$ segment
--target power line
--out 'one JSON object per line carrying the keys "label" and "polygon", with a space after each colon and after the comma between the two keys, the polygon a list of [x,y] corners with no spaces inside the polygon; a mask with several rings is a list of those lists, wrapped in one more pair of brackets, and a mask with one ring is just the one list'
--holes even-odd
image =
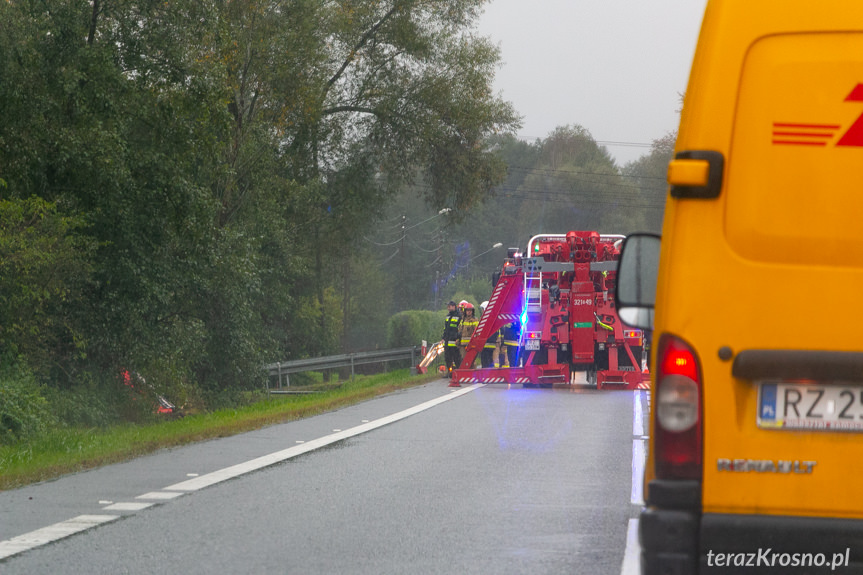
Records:
{"label": "power line", "polygon": [[378,246],[384,247],[391,246],[397,244],[402,241],[405,237],[403,234],[400,238],[392,242],[388,243],[379,243],[372,240],[367,237],[363,236],[363,239],[368,242]]}
{"label": "power line", "polygon": [[517,166],[507,165],[509,170],[532,173],[536,172],[549,174],[584,175],[593,175],[605,177],[612,177],[628,179],[638,179],[655,180],[665,182],[667,176],[632,176],[618,173],[598,172],[593,172],[570,169],[541,168],[526,166]]}
{"label": "power line", "polygon": [[654,144],[650,143],[626,142],[614,141],[608,141],[594,140],[595,144],[606,145],[633,147],[652,148]]}
{"label": "power line", "polygon": [[[584,140],[587,141],[591,141],[596,144],[605,145],[640,147],[649,148],[653,147],[653,143],[637,142],[615,141],[593,140],[591,137],[590,140]],[[543,141],[548,139],[553,134],[549,134],[543,137],[524,135],[518,134],[517,138],[527,143],[538,140]]]}
{"label": "power line", "polygon": [[[448,208],[443,208],[434,215],[413,225],[405,227],[407,217],[405,214],[397,217],[401,220],[396,225],[391,227],[389,231],[398,230],[401,235],[400,237],[392,242],[386,243],[379,243],[367,237],[363,236],[364,240],[375,245],[386,247],[401,242],[407,237],[406,232],[452,211]],[[387,232],[388,230],[384,230],[382,231]]]}
{"label": "power line", "polygon": [[[643,192],[657,191],[662,190],[664,194],[665,187],[653,187],[609,181],[610,182],[601,182],[580,178],[574,178],[576,181],[591,184],[625,189],[636,190]],[[414,183],[415,187],[426,189],[433,189],[429,183]],[[575,174],[580,175],[589,173],[570,172],[570,175]],[[624,179],[629,178],[626,176],[618,175],[617,177]],[[613,174],[595,174],[608,177]],[[498,190],[503,189],[500,187],[496,187],[492,190]],[[651,178],[659,180],[662,178]],[[543,190],[535,190],[536,191],[545,191]]]}
{"label": "power line", "polygon": [[532,200],[540,200],[558,203],[563,203],[571,205],[575,207],[583,204],[595,206],[596,205],[603,205],[620,207],[623,206],[635,208],[656,209],[664,209],[666,203],[652,202],[634,202],[627,198],[622,198],[615,201],[605,201],[602,199],[594,197],[576,196],[565,196],[561,197],[560,193],[527,192],[518,190],[505,190],[499,193],[504,197],[518,198]]}
{"label": "power line", "polygon": [[424,252],[429,253],[434,253],[438,251],[438,246],[433,249],[429,250],[422,247],[417,244],[417,243],[410,239],[408,239],[408,242],[417,249]]}

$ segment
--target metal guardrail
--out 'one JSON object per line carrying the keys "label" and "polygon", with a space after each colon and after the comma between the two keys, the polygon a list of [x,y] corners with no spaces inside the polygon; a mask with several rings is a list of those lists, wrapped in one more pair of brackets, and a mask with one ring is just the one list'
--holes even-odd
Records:
{"label": "metal guardrail", "polygon": [[280,393],[283,387],[290,387],[289,374],[311,371],[316,371],[350,366],[352,380],[354,376],[354,366],[362,364],[385,362],[410,359],[412,367],[416,366],[417,358],[421,349],[417,346],[411,347],[344,354],[331,356],[304,359],[285,362],[278,362],[265,366],[270,377],[276,377],[278,383],[276,389],[270,388],[269,383],[267,389],[269,393]]}

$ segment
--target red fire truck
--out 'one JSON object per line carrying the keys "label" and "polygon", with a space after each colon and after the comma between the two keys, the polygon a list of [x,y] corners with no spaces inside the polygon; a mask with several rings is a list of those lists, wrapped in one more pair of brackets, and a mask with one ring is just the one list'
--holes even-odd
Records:
{"label": "red fire truck", "polygon": [[[617,316],[614,294],[619,250],[624,235],[604,235],[591,231],[571,231],[565,234],[543,234],[532,237],[524,254],[510,250],[488,303],[458,368],[453,371],[450,386],[458,386],[465,383],[519,383],[529,386],[571,385],[581,383],[601,389],[647,389],[650,383],[645,363],[645,339],[643,331],[625,327]],[[495,368],[475,368],[474,364],[489,337],[509,324],[515,324],[519,334],[517,365]]]}

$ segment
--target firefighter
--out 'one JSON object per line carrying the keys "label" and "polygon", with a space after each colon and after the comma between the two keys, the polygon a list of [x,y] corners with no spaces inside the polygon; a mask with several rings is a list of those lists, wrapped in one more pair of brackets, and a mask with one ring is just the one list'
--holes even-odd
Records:
{"label": "firefighter", "polygon": [[442,338],[444,347],[444,354],[446,369],[446,378],[451,377],[453,368],[460,362],[460,358],[458,345],[459,333],[459,324],[461,320],[461,315],[457,308],[457,303],[450,300],[447,306],[448,314],[445,320],[445,325]]}
{"label": "firefighter", "polygon": [[459,326],[459,346],[460,356],[463,360],[465,356],[467,346],[479,322],[474,313],[474,305],[468,302],[464,302],[464,313]]}
{"label": "firefighter", "polygon": [[504,328],[500,328],[494,333],[495,345],[492,357],[494,368],[507,367],[508,365],[503,336]]}
{"label": "firefighter", "polygon": [[503,343],[506,350],[506,356],[507,362],[510,367],[518,367],[518,357],[519,335],[520,329],[519,322],[515,321],[505,326],[503,334]]}

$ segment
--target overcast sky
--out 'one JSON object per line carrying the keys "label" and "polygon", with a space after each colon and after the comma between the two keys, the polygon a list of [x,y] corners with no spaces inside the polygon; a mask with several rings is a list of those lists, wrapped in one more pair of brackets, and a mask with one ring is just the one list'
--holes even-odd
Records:
{"label": "overcast sky", "polygon": [[491,0],[480,20],[479,32],[500,46],[503,65],[497,72],[495,88],[523,117],[523,126],[517,135],[528,141],[546,137],[556,126],[578,124],[588,129],[595,140],[605,145],[621,166],[649,151],[649,147],[613,144],[613,142],[647,144],[676,129],[679,121],[680,96],[685,90],[706,0]]}

